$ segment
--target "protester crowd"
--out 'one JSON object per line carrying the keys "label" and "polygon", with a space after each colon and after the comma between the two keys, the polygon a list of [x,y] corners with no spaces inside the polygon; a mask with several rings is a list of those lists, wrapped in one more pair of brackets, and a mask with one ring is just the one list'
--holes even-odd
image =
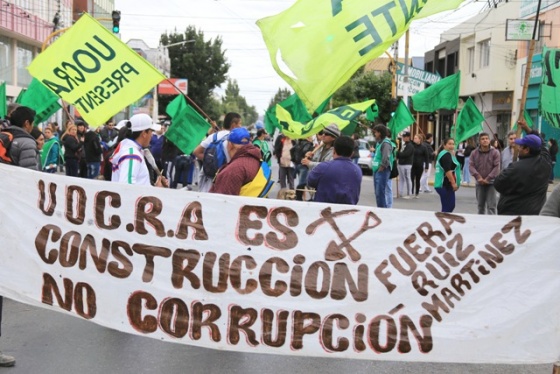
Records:
{"label": "protester crowd", "polygon": [[[28,107],[9,104],[7,117],[2,122],[2,134],[9,134],[5,155],[0,155],[4,163],[48,173],[63,172],[68,176],[166,188],[196,189],[200,192],[267,198],[275,179],[281,187],[276,198],[311,201],[332,204],[359,204],[363,172],[357,164],[359,157],[359,136],[344,136],[336,124],[330,124],[314,135],[304,139],[294,140],[280,133],[274,141],[261,124],[252,135],[244,125],[238,113],[226,113],[221,130],[213,122],[206,137],[191,154],[185,154],[164,135],[170,123],[155,124],[150,116],[139,113],[117,124],[111,119],[101,126],[91,126],[79,119],[67,121],[62,129],[56,122],[34,127],[35,112]],[[484,133],[457,144],[453,138],[444,139],[436,152],[432,134],[403,132],[394,136],[384,124],[378,124],[372,128],[375,141],[371,148],[374,191],[378,208],[391,208],[394,197],[406,199],[420,198],[420,193],[432,193],[428,182],[435,167],[433,187],[440,197],[442,212],[453,212],[455,205],[455,191],[474,180],[479,214],[523,215],[545,215],[560,216],[560,188],[556,188],[545,206],[549,182],[553,182],[558,144],[554,138],[546,139],[520,119],[519,123],[526,135],[518,139],[515,132],[508,133],[506,148],[496,135]],[[0,366],[12,366],[16,359],[0,352]],[[273,157],[277,161],[279,173],[276,179],[271,171]],[[398,181],[393,192],[393,180]],[[2,301],[0,296],[0,323]]]}

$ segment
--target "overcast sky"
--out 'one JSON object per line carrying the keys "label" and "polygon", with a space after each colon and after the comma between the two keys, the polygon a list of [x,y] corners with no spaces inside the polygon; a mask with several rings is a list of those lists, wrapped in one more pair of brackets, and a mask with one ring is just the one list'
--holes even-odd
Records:
{"label": "overcast sky", "polygon": [[[227,59],[231,66],[228,76],[238,81],[241,93],[247,100],[249,104],[256,107],[259,115],[263,115],[270,100],[280,87],[284,87],[292,89],[276,74],[270,62],[266,48],[259,29],[255,24],[258,19],[276,14],[290,7],[296,0],[115,0],[115,9],[121,10],[121,35],[124,43],[133,38],[144,40],[152,49],[158,46],[161,33],[169,32],[184,32],[188,25],[193,25],[202,30],[206,39],[221,36]],[[411,29],[410,56],[423,56],[425,51],[432,49],[439,41],[439,35],[459,22],[477,14],[483,4],[467,0],[458,10],[439,14],[422,21],[413,22]],[[404,39],[399,46],[400,55],[404,57]]]}

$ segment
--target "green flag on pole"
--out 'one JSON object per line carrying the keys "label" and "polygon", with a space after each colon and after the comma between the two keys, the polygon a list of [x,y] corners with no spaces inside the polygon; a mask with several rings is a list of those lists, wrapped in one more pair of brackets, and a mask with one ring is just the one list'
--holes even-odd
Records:
{"label": "green flag on pole", "polygon": [[379,109],[377,104],[374,104],[366,110],[366,119],[371,122],[374,122],[377,117],[378,119],[379,113]]}
{"label": "green flag on pole", "polygon": [[411,125],[416,121],[408,108],[405,104],[403,100],[399,100],[399,102],[393,116],[389,122],[388,126],[391,131],[392,135],[396,136],[400,132]]}
{"label": "green flag on pole", "polygon": [[463,141],[479,133],[483,130],[482,121],[484,121],[484,117],[478,109],[473,100],[469,97],[459,114],[457,120],[455,127],[455,141],[456,147]]}
{"label": "green flag on pole", "polygon": [[45,121],[51,116],[58,111],[61,107],[59,103],[59,97],[55,94],[38,80],[34,78],[29,85],[27,89],[20,99],[19,103],[36,111],[35,121],[35,125]]}
{"label": "green flag on pole", "polygon": [[165,132],[165,137],[176,145],[185,155],[190,155],[205,137],[210,127],[209,123],[193,108],[187,103],[183,95],[180,95],[167,106],[166,111],[172,118],[172,122],[170,128]]}
{"label": "green flag on pole", "polygon": [[543,69],[542,78],[543,80],[540,86],[540,90],[539,109],[542,116],[549,124],[556,128],[560,128],[560,63],[560,49],[551,49],[544,46],[542,64]]}
{"label": "green flag on pole", "polygon": [[6,88],[6,84],[5,82],[1,84],[0,85],[0,118],[5,118],[7,114],[7,101]]}
{"label": "green flag on pole", "polygon": [[279,14],[259,20],[257,23],[267,47],[272,65],[277,72],[294,90],[309,109],[317,108],[325,99],[335,93],[359,68],[382,54],[405,33],[412,21],[444,11],[457,8],[463,0],[411,0],[387,1],[383,0],[355,1],[331,0],[333,1],[297,0],[291,7]]}
{"label": "green flag on pole", "polygon": [[453,110],[457,108],[459,96],[460,80],[460,71],[437,82],[420,92],[412,96],[413,106],[415,111],[430,113],[440,109],[444,109]]}
{"label": "green flag on pole", "polygon": [[[305,123],[312,120],[312,115],[310,115],[305,105],[297,94],[293,94],[278,104],[289,112],[293,120],[298,122]],[[282,128],[278,121],[276,114],[276,106],[273,106],[268,109],[265,115],[265,130],[272,136],[277,127],[281,132]],[[322,103],[314,112],[318,114],[323,113],[329,102],[330,97]]]}
{"label": "green flag on pole", "polygon": [[[302,139],[316,134],[330,124],[335,123],[344,134],[346,126],[351,126],[366,109],[374,104],[376,100],[369,100],[364,102],[346,105],[331,110],[318,116],[307,123],[300,122],[293,119],[288,111],[278,104],[276,107],[276,113],[279,123],[282,128],[281,132],[289,138],[294,139]],[[354,123],[354,129],[357,124],[358,123]]]}

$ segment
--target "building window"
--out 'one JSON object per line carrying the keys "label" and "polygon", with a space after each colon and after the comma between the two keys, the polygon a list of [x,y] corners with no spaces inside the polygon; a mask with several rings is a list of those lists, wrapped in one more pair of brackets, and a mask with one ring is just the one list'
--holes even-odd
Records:
{"label": "building window", "polygon": [[480,59],[479,68],[483,68],[489,66],[490,60],[490,39],[489,39],[479,43]]}
{"label": "building window", "polygon": [[17,82],[19,86],[28,86],[30,83],[32,78],[27,69],[26,69],[31,63],[33,59],[33,47],[29,45],[19,42],[17,49]]}
{"label": "building window", "polygon": [[0,36],[0,81],[4,81],[8,84],[13,84],[13,71],[12,60],[11,39],[4,36]]}
{"label": "building window", "polygon": [[468,67],[468,73],[472,73],[474,72],[475,58],[475,48],[473,47],[471,47],[467,49]]}

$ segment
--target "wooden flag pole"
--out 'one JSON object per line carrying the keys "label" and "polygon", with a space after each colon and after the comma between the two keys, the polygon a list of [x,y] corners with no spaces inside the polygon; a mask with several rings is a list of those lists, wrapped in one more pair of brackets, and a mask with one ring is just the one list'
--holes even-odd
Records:
{"label": "wooden flag pole", "polygon": [[[540,13],[541,5],[542,0],[538,0],[538,2],[535,19],[535,25],[534,25],[532,38],[529,43],[529,52],[527,58],[522,95],[519,108],[519,114],[517,122],[524,119],[524,114],[527,97],[530,74],[534,52]],[[518,157],[518,149],[514,147],[513,161],[517,161]],[[518,126],[516,133],[518,138],[521,136],[522,130],[521,126]]]}

